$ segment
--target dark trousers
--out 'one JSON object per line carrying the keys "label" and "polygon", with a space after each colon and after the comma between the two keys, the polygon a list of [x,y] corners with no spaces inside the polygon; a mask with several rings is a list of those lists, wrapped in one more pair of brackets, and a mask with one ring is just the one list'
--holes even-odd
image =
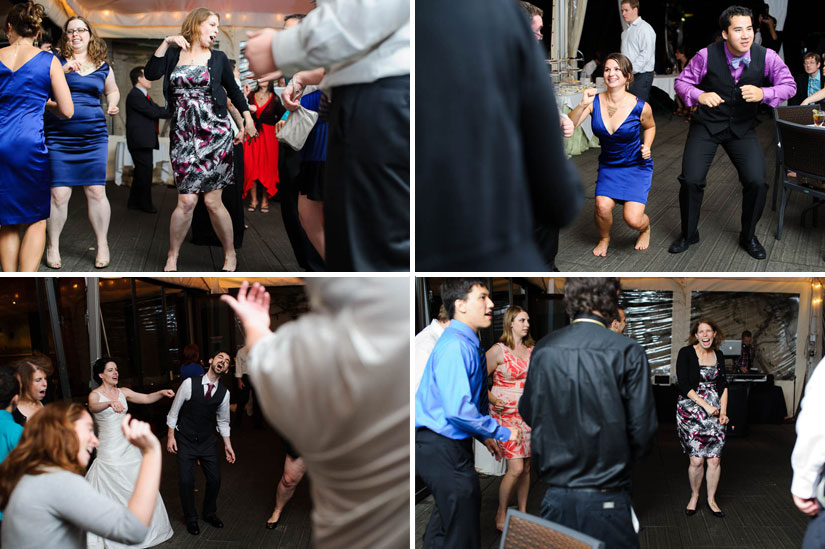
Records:
{"label": "dark trousers", "polygon": [[810,520],[803,541],[802,549],[822,549],[825,545],[825,509],[820,503],[819,508],[819,514]]}
{"label": "dark trousers", "polygon": [[151,192],[153,169],[153,149],[145,148],[138,149],[128,149],[132,157],[134,164],[133,178],[129,193],[128,202],[128,207],[147,210],[153,207]]}
{"label": "dark trousers", "polygon": [[416,472],[432,492],[435,502],[432,513],[424,534],[423,543],[425,549],[451,548],[464,548],[477,549],[480,545],[480,518],[481,494],[478,476],[474,468],[474,458],[472,448],[472,438],[461,440],[453,440],[423,428],[416,431],[415,444]]}
{"label": "dark trousers", "polygon": [[341,86],[333,90],[330,115],[324,209],[326,264],[329,271],[408,271],[410,263],[410,142],[409,109],[410,101],[409,76],[385,78],[368,84]]}
{"label": "dark trousers", "polygon": [[650,71],[651,72],[637,73],[633,74],[634,79],[629,89],[629,92],[646,102],[649,102],[650,94],[654,77],[654,72]]}
{"label": "dark trousers", "polygon": [[765,173],[763,153],[754,130],[750,129],[743,137],[739,138],[728,129],[713,136],[703,124],[693,123],[690,127],[683,155],[682,172],[678,179],[681,185],[679,199],[681,213],[682,235],[690,239],[697,231],[703,195],[706,184],[706,176],[719,144],[723,147],[737,171],[743,190],[741,221],[741,235],[748,240],[754,236],[757,223],[762,215],[768,187],[765,181]]}
{"label": "dark trousers", "polygon": [[597,490],[577,490],[550,486],[541,504],[541,517],[545,519],[576,530],[606,543],[607,549],[639,548],[638,536],[633,528],[631,510],[631,499],[629,491],[623,490],[604,492]]}
{"label": "dark trousers", "polygon": [[281,143],[279,147],[279,157],[278,161],[279,181],[277,185],[282,218],[287,235],[299,266],[305,270],[317,272],[324,271],[324,262],[311,243],[301,225],[298,212],[298,198],[299,194],[298,177],[300,170],[300,153],[294,150],[288,145]]}
{"label": "dark trousers", "polygon": [[246,373],[240,378],[244,384],[243,389],[239,389],[236,411],[235,425],[239,427],[245,414],[245,408],[251,395],[253,399],[253,419],[255,427],[263,427],[263,422],[262,413],[254,390]]}
{"label": "dark trousers", "polygon": [[534,226],[534,237],[536,241],[545,266],[546,270],[553,272],[558,270],[555,264],[555,259],[558,251],[559,241],[559,228],[555,227],[540,225]]}
{"label": "dark trousers", "polygon": [[196,461],[199,460],[206,478],[206,487],[203,504],[203,517],[212,517],[216,516],[216,502],[220,487],[220,466],[214,437],[210,436],[205,441],[191,441],[185,438],[181,433],[176,433],[176,440],[178,448],[177,459],[179,471],[179,489],[182,506],[186,523],[197,522],[198,516],[195,505],[194,492],[194,470]]}

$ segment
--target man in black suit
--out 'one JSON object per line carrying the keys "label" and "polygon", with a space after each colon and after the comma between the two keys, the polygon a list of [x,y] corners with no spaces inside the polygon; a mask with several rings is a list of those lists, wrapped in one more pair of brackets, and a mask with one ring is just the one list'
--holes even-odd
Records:
{"label": "man in black suit", "polygon": [[789,105],[799,105],[809,96],[823,88],[824,81],[821,70],[822,64],[822,57],[817,53],[812,51],[805,54],[803,60],[804,72],[800,75],[796,76],[796,95],[788,100]]}
{"label": "man in black suit", "polygon": [[127,146],[134,162],[134,173],[128,201],[128,208],[141,210],[148,213],[158,212],[152,203],[151,192],[153,165],[153,150],[159,148],[158,135],[158,119],[170,117],[167,111],[152,101],[148,94],[152,83],[144,77],[143,67],[135,67],[130,72],[130,78],[134,86],[127,96],[126,103],[126,130]]}

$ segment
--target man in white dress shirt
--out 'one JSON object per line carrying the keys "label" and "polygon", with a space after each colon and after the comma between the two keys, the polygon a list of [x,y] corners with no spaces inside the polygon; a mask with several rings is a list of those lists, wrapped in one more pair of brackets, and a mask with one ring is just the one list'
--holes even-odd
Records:
{"label": "man in white dress shirt", "polygon": [[218,352],[209,362],[209,368],[205,375],[187,378],[180,386],[167,417],[168,434],[167,451],[177,455],[179,474],[179,489],[187,530],[192,535],[199,535],[198,517],[194,497],[194,467],[197,460],[201,463],[206,479],[206,488],[203,507],[203,519],[216,528],[223,528],[223,524],[216,514],[216,505],[220,484],[220,465],[218,460],[214,434],[217,422],[217,430],[223,438],[227,463],[235,463],[235,455],[230,438],[230,423],[229,392],[218,380],[229,369],[230,357],[226,352]]}
{"label": "man in white dress shirt", "polygon": [[799,510],[815,518],[809,524],[803,543],[803,549],[825,548],[825,497],[823,493],[823,474],[825,470],[825,424],[822,420],[825,415],[825,358],[818,365],[811,376],[805,388],[805,396],[801,403],[801,408],[796,424],[797,438],[792,455],[793,478],[791,488],[793,499]]}
{"label": "man in white dress shirt", "polygon": [[245,281],[235,299],[228,295],[221,296],[235,311],[243,325],[250,351],[249,375],[255,387],[266,419],[292,443],[304,461],[311,481],[313,541],[318,549],[381,548],[408,548],[410,536],[410,417],[409,376],[410,326],[409,279],[399,278],[335,278],[308,278],[305,283],[312,311],[270,332],[270,295],[257,282],[251,289]]}
{"label": "man in white dress shirt", "polygon": [[317,0],[317,7],[309,12],[300,24],[279,32],[269,28],[253,35],[246,45],[246,57],[253,72],[262,75],[278,70],[294,77],[280,96],[287,109],[297,108],[302,87],[316,83],[331,97],[327,159],[327,184],[325,190],[324,222],[326,243],[325,263],[328,271],[409,271],[409,177],[409,143],[410,0]]}
{"label": "man in white dress shirt", "polygon": [[629,91],[648,103],[654,75],[656,34],[653,28],[639,16],[639,0],[627,0],[621,3],[621,11],[624,21],[628,24],[628,28],[623,31],[621,37],[621,52],[631,61],[634,73],[634,79]]}
{"label": "man in white dress shirt", "polygon": [[431,323],[415,336],[414,344],[415,356],[416,391],[420,382],[430,354],[444,330],[450,324],[450,319],[443,305],[441,305],[437,316]]}

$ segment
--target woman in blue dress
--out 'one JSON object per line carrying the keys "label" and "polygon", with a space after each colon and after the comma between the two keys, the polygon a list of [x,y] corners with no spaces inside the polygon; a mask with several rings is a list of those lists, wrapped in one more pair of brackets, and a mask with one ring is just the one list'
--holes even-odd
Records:
{"label": "woman in blue dress", "polygon": [[650,238],[650,221],[644,211],[651,184],[653,165],[651,157],[651,148],[655,135],[655,124],[650,105],[627,91],[632,82],[633,74],[631,62],[621,53],[612,53],[605,59],[603,74],[608,90],[597,95],[595,89],[586,89],[581,103],[568,115],[577,127],[592,113],[592,131],[599,139],[602,151],[599,157],[599,167],[595,195],[595,220],[601,238],[592,253],[597,256],[606,256],[610,240],[610,229],[613,222],[612,211],[617,203],[623,204],[624,219],[628,226],[640,232],[635,245],[636,250],[648,249]]}
{"label": "woman in blue dress", "polygon": [[45,244],[46,222],[50,212],[49,185],[49,165],[43,133],[43,111],[50,93],[57,101],[50,106],[59,117],[70,118],[74,113],[71,95],[59,62],[53,55],[33,46],[33,41],[40,31],[45,11],[42,5],[30,1],[12,6],[5,21],[6,34],[11,45],[0,50],[0,170],[0,261],[3,271],[36,271],[41,260]]}
{"label": "woman in blue dress", "polygon": [[46,114],[45,129],[52,175],[51,186],[51,214],[47,223],[48,241],[46,252],[46,265],[56,270],[62,267],[59,248],[60,235],[66,221],[68,205],[74,186],[83,186],[88,204],[88,215],[96,236],[97,251],[94,266],[99,269],[108,266],[110,259],[107,237],[111,211],[105,192],[108,140],[105,116],[101,108],[100,95],[105,94],[108,106],[107,114],[117,116],[120,96],[114,75],[106,61],[107,47],[84,17],[75,16],[68,19],[58,46],[61,61],[75,106],[75,114],[71,120],[65,121]]}

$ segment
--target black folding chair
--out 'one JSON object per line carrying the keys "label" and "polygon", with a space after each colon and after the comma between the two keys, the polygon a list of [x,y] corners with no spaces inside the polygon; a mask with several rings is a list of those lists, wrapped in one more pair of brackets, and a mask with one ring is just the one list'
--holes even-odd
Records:
{"label": "black folding chair", "polygon": [[[812,111],[819,108],[815,103],[814,105],[778,107],[774,108],[774,122],[782,120],[804,125],[811,124],[813,120]],[[774,184],[772,198],[772,210],[776,210],[777,197],[778,192],[782,185],[782,177],[785,177],[780,173],[779,150],[781,147],[781,139],[779,133],[778,123],[776,126],[777,150],[777,157]]]}

